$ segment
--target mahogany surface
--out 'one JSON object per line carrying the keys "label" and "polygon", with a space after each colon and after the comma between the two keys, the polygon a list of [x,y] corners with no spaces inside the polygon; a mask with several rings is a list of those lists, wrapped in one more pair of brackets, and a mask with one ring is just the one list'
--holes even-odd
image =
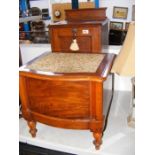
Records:
{"label": "mahogany surface", "polygon": [[[109,73],[113,63],[115,56],[114,54],[105,54],[105,55],[96,72],[92,73],[64,73],[44,72],[28,69],[26,69],[27,66],[35,61],[36,59],[33,60],[24,66],[21,67],[19,75],[20,75],[19,83],[20,87],[20,94],[22,105],[22,112],[23,116],[28,122],[30,128],[30,132],[33,137],[35,137],[37,131],[36,126],[36,122],[44,123],[52,126],[70,129],[88,129],[93,132],[95,148],[99,149],[102,142],[102,138],[104,126],[104,122],[106,117],[106,113],[103,113],[104,105],[108,103],[103,103],[104,95],[103,97],[104,83]],[[88,54],[93,54],[92,52]],[[41,58],[44,54],[40,56]]]}
{"label": "mahogany surface", "polygon": [[75,9],[65,10],[66,20],[68,21],[77,22],[81,21],[79,22],[84,21],[84,22],[87,21],[102,21],[106,19],[107,18],[106,15],[106,9],[108,8],[84,8],[82,9]]}

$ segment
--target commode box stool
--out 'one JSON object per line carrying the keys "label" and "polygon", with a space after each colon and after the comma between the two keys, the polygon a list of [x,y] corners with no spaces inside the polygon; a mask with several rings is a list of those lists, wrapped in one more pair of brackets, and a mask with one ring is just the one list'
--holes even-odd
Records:
{"label": "commode box stool", "polygon": [[56,127],[64,128],[69,129],[87,129],[93,132],[95,149],[99,149],[102,142],[102,135],[105,124],[105,120],[107,115],[104,108],[108,103],[104,102],[104,82],[107,78],[112,66],[115,56],[114,54],[106,53],[71,53],[51,52],[47,52],[23,66],[20,69],[20,94],[22,105],[22,112],[23,116],[28,123],[32,137],[35,137],[37,131],[36,127],[36,123],[39,122]]}

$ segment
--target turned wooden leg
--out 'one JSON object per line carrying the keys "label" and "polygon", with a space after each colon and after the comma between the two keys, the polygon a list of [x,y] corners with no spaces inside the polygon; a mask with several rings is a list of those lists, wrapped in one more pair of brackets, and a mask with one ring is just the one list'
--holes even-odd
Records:
{"label": "turned wooden leg", "polygon": [[32,121],[28,121],[28,125],[30,129],[29,132],[31,133],[32,137],[36,137],[36,133],[37,131],[36,126],[36,122]]}
{"label": "turned wooden leg", "polygon": [[95,144],[95,149],[98,150],[100,149],[100,145],[102,144],[102,134],[103,136],[102,132],[93,132],[93,135],[95,139],[93,142],[94,146]]}

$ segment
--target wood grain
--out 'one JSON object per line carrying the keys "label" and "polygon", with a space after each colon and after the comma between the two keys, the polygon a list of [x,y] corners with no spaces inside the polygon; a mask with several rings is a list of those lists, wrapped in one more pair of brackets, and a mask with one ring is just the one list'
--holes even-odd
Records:
{"label": "wood grain", "polygon": [[27,78],[27,91],[28,93],[30,106],[32,111],[49,116],[57,117],[62,118],[89,118],[89,100],[90,96],[89,91],[90,87],[89,82],[85,82],[79,81],[81,82],[75,81],[77,82],[67,81],[55,81],[57,80],[50,81],[40,80],[31,78]]}
{"label": "wood grain", "polygon": [[85,21],[83,22],[88,21],[102,21],[106,19],[107,18],[106,15],[106,9],[108,8],[103,7],[105,8],[92,8],[76,9],[71,9],[65,10],[66,20],[69,21],[74,22]]}

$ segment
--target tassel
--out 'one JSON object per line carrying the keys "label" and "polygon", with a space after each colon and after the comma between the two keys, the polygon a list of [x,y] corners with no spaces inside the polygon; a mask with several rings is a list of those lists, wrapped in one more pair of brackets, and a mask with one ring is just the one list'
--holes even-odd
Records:
{"label": "tassel", "polygon": [[74,38],[70,46],[70,50],[74,51],[78,51],[79,50],[79,46],[78,46],[76,38],[75,40]]}

